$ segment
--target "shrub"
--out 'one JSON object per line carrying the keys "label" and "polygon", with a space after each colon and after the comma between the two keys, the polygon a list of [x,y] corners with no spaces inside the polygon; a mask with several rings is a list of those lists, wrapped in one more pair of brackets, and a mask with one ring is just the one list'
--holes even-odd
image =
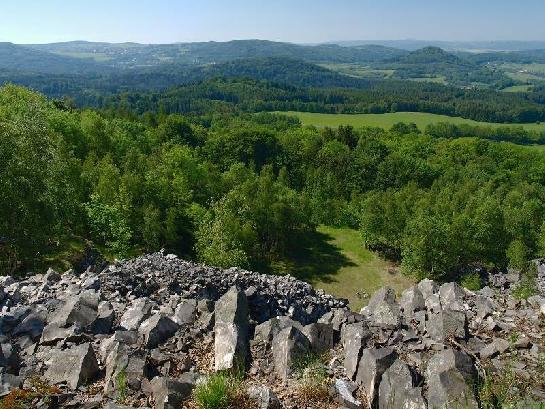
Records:
{"label": "shrub", "polygon": [[480,274],[477,272],[471,272],[473,273],[468,273],[464,274],[460,280],[460,285],[465,288],[472,291],[476,291],[481,289],[482,287],[482,282]]}

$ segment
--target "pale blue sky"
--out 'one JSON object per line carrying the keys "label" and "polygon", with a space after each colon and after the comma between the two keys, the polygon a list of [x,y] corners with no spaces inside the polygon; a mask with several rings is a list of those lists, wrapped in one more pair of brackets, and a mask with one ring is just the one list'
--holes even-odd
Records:
{"label": "pale blue sky", "polygon": [[343,40],[413,39],[440,40],[545,40],[545,0],[268,0],[192,0],[0,0],[0,40],[18,43],[38,43],[74,40],[121,42],[166,43],[174,42],[243,39],[254,38],[298,42],[319,42]]}

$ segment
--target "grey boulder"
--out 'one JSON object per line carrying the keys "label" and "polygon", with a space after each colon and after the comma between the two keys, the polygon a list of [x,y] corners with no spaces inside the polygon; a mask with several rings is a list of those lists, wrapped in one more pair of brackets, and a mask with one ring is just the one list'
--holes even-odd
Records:
{"label": "grey boulder", "polygon": [[94,352],[89,342],[81,345],[73,347],[67,350],[60,351],[53,355],[51,364],[45,373],[44,377],[54,384],[66,383],[71,389],[76,389],[80,386],[91,382],[95,380],[99,372],[99,366]]}
{"label": "grey boulder", "polygon": [[367,405],[370,407],[374,407],[378,388],[383,374],[394,363],[397,358],[397,353],[391,348],[382,348],[378,349],[368,348],[363,351],[358,368],[358,371],[356,377],[356,381],[363,389],[366,395],[367,401]]}
{"label": "grey boulder", "polygon": [[378,401],[378,405],[379,409],[404,409],[408,408],[415,409],[426,409],[427,405],[422,395],[422,388],[418,387],[414,387],[412,374],[408,366],[400,360],[396,360],[385,372],[382,377],[379,388]]}
{"label": "grey boulder", "polygon": [[430,409],[456,408],[461,407],[469,409],[477,409],[478,405],[472,387],[475,383],[475,369],[471,358],[463,352],[451,349],[447,349],[436,353],[429,361],[426,370],[425,376],[428,392],[427,400]]}

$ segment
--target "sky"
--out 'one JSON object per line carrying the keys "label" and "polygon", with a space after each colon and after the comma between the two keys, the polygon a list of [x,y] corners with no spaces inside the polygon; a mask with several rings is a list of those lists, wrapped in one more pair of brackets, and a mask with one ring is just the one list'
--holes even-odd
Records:
{"label": "sky", "polygon": [[202,41],[225,41],[235,39],[263,39],[304,43],[314,43],[347,40],[390,40],[403,39],[467,41],[476,40],[545,40],[545,0],[191,0],[0,0],[0,41],[19,43],[42,43],[77,40],[117,42],[164,43]]}

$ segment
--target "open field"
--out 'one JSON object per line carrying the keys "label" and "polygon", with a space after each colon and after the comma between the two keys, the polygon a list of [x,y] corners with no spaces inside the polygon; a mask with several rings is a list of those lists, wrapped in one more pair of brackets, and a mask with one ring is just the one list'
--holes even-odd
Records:
{"label": "open field", "polygon": [[328,64],[318,64],[321,66],[330,70],[346,75],[358,78],[367,78],[380,79],[391,78],[395,71],[394,70],[380,69],[375,69],[368,66],[359,64],[343,63],[332,63]]}
{"label": "open field", "polygon": [[285,262],[275,268],[278,273],[289,273],[294,276],[310,283],[316,287],[336,296],[349,299],[352,310],[358,310],[368,302],[368,298],[362,295],[367,294],[371,295],[378,289],[384,286],[390,286],[400,293],[414,283],[410,279],[400,274],[397,268],[391,263],[381,258],[376,254],[364,248],[358,231],[346,228],[336,228],[320,226],[316,234],[309,238],[305,244],[304,249]]}
{"label": "open field", "polygon": [[340,125],[350,125],[354,127],[361,127],[368,126],[389,129],[396,123],[401,122],[413,122],[422,130],[429,124],[440,122],[450,122],[456,124],[466,124],[480,126],[489,126],[493,127],[508,126],[522,126],[526,129],[531,130],[545,131],[545,123],[539,124],[534,123],[528,124],[502,124],[482,122],[456,117],[451,117],[443,115],[413,112],[403,112],[380,114],[329,114],[317,113],[295,112],[285,112],[285,114],[297,116],[304,125],[313,125],[319,127],[337,127]]}
{"label": "open field", "polygon": [[513,86],[502,89],[502,92],[514,93],[519,92],[523,92],[523,93],[527,92],[531,92],[533,88],[533,85],[517,85]]}

